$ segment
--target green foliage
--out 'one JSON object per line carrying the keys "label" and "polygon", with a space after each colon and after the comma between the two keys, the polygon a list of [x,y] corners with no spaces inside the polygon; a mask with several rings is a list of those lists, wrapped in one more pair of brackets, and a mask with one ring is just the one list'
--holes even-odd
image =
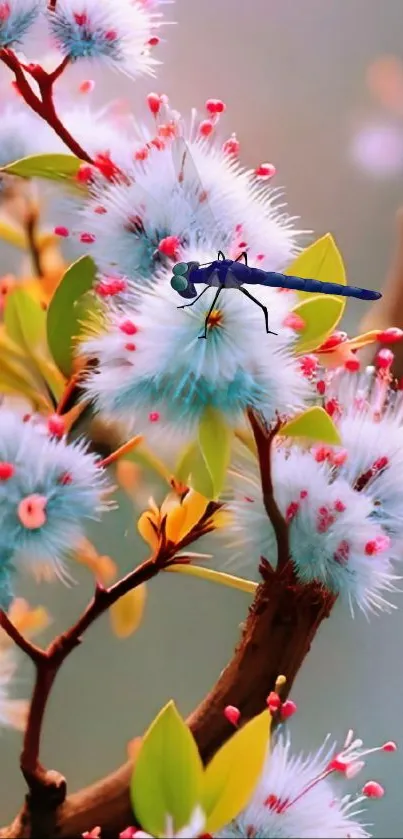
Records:
{"label": "green foliage", "polygon": [[84,256],[76,261],[68,268],[54,294],[48,309],[47,322],[47,336],[49,348],[58,367],[67,378],[72,374],[75,342],[82,330],[82,322],[88,312],[97,306],[95,298],[87,293],[93,288],[96,275],[96,267],[90,256]]}
{"label": "green foliage", "polygon": [[222,491],[226,476],[227,469],[230,461],[232,433],[222,414],[211,406],[205,408],[199,427],[199,446],[206,466],[211,478],[213,494],[213,498],[217,498]]}
{"label": "green foliage", "polygon": [[[331,234],[329,233],[317,240],[303,251],[286,270],[285,273],[290,276],[297,276],[306,279],[313,279],[325,282],[339,283],[346,286],[347,281],[345,268],[341,254]],[[302,299],[312,296],[309,292],[299,291],[298,296]]]}
{"label": "green foliage", "polygon": [[318,348],[336,328],[342,317],[345,306],[345,302],[342,298],[331,295],[313,295],[311,294],[309,298],[302,301],[293,309],[294,313],[299,315],[303,320],[305,324],[304,328],[301,332],[295,347],[297,353],[308,353]]}
{"label": "green foliage", "polygon": [[173,702],[169,702],[158,715],[146,733],[136,763],[131,784],[131,798],[133,809],[143,828],[154,836],[161,837],[165,835],[167,814],[173,818],[175,831],[186,825],[195,807],[200,801],[202,790],[203,768],[196,744],[189,729],[180,716]]}
{"label": "green foliage", "polygon": [[205,817],[205,832],[216,832],[235,818],[248,803],[261,775],[269,743],[271,717],[267,709],[236,732],[218,752],[208,766],[204,769],[193,737],[189,729],[178,713],[174,704],[170,702],[160,712],[146,733],[136,757],[131,783],[131,800],[135,815],[144,830],[156,837],[166,836],[167,818],[172,817],[174,833],[186,827],[195,811],[201,808]]}
{"label": "green foliage", "polygon": [[293,418],[281,428],[280,434],[284,436],[298,438],[304,438],[312,442],[322,442],[331,445],[341,445],[342,442],[337,428],[328,414],[322,407],[315,406]]}
{"label": "green foliage", "polygon": [[73,181],[77,174],[82,162],[76,157],[70,154],[41,154],[27,157],[16,161],[0,169],[1,172],[26,179],[37,178],[55,181]]}

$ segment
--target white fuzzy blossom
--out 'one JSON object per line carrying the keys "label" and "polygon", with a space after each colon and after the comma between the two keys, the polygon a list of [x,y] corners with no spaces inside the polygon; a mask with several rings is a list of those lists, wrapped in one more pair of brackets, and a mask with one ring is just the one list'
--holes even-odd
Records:
{"label": "white fuzzy blossom", "polygon": [[52,38],[63,54],[74,60],[90,59],[105,63],[131,76],[153,74],[155,66],[158,62],[153,57],[153,38],[157,29],[161,24],[161,15],[157,8],[165,1],[149,3],[144,0],[102,0],[102,4],[95,0],[58,0],[55,8],[48,10],[48,21]]}
{"label": "white fuzzy blossom", "polygon": [[[371,369],[362,374],[342,373],[331,374],[325,397],[325,404],[339,428],[342,447],[316,445],[305,451],[295,445],[277,445],[272,452],[272,467],[274,494],[280,509],[289,526],[290,553],[299,580],[304,583],[315,581],[348,602],[352,610],[357,606],[366,613],[393,608],[384,594],[396,590],[398,563],[401,556],[403,529],[401,476],[403,464],[402,396],[391,391],[383,376]],[[274,531],[264,508],[257,464],[250,461],[244,470],[234,472],[234,498],[231,503],[235,541],[242,548],[236,561],[247,555],[257,572],[259,557],[264,556],[275,565],[276,559],[276,541]]]}
{"label": "white fuzzy blossom", "polygon": [[363,794],[356,796],[339,796],[332,778],[337,773],[350,780],[362,770],[365,764],[362,758],[373,751],[395,751],[395,743],[388,743],[378,749],[363,750],[362,740],[354,739],[351,730],[341,752],[337,753],[335,746],[330,747],[328,737],[316,754],[292,756],[290,738],[286,735],[280,734],[267,758],[260,782],[248,806],[233,822],[215,835],[217,839],[305,839],[364,839],[370,835],[366,829],[367,825],[361,823],[362,805],[367,797],[381,797],[384,789],[375,782],[369,782],[363,788]]}
{"label": "white fuzzy blossom", "polygon": [[[291,412],[301,407],[309,391],[309,385],[301,374],[298,362],[293,352],[295,332],[285,324],[294,301],[293,295],[279,293],[271,289],[259,289],[255,295],[268,307],[270,328],[278,335],[266,334],[262,309],[235,290],[224,290],[210,317],[207,340],[198,340],[204,329],[204,322],[214,297],[214,289],[208,290],[195,305],[182,309],[177,307],[182,301],[170,286],[169,277],[165,272],[138,295],[131,310],[125,307],[111,314],[107,331],[84,344],[82,349],[89,357],[98,359],[98,368],[87,377],[85,388],[100,412],[113,418],[134,423],[137,429],[143,429],[158,416],[164,426],[177,425],[184,432],[194,430],[206,406],[211,405],[222,411],[231,423],[241,422],[244,410],[250,405],[261,411],[270,422],[277,411]],[[189,250],[188,255],[206,262],[205,253],[194,248]]]}

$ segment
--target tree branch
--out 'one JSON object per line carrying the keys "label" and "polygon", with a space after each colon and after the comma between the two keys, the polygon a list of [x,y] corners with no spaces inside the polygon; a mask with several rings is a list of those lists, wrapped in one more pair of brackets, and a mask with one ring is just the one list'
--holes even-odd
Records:
{"label": "tree branch", "polygon": [[[29,107],[49,125],[76,157],[91,164],[93,163],[92,159],[74,138],[60,120],[54,107],[53,94],[53,85],[65,69],[69,63],[69,59],[65,58],[61,63],[52,73],[48,73],[38,65],[29,65],[23,68],[18,58],[10,48],[2,48],[0,52],[0,60],[14,73],[17,89]],[[33,91],[24,73],[24,69],[32,76],[39,88],[40,97]]]}
{"label": "tree branch", "polygon": [[[258,588],[243,629],[241,639],[232,659],[211,691],[189,718],[188,723],[194,735],[204,762],[208,762],[233,731],[223,712],[228,703],[240,709],[243,723],[264,709],[268,695],[275,687],[279,672],[286,677],[284,699],[288,694],[320,624],[329,615],[336,598],[318,584],[303,585],[298,582],[289,554],[287,527],[274,499],[270,463],[271,445],[279,426],[268,432],[254,413],[250,411],[249,416],[257,445],[265,506],[276,534],[278,554],[278,565],[274,570],[264,558],[261,562],[260,569],[263,581]],[[82,833],[96,825],[101,827],[103,839],[115,839],[119,832],[133,821],[129,792],[132,762],[127,762],[117,771],[100,781],[70,796],[55,810],[50,832],[44,833],[45,817],[49,818],[49,807],[36,823],[29,800],[11,827],[0,830],[0,839],[40,836],[80,839]],[[89,624],[94,606],[90,605],[77,625],[72,637],[78,639]],[[218,506],[211,503],[200,526],[201,532],[208,530],[208,518]],[[196,538],[194,534],[186,540],[187,544]]]}

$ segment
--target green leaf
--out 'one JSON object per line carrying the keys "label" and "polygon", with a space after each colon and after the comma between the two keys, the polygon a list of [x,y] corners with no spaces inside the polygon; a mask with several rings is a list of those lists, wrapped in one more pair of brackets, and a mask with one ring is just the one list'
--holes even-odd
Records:
{"label": "green leaf", "polygon": [[[49,348],[56,363],[63,374],[67,377],[71,375],[75,348],[74,343],[81,330],[81,322],[84,317],[84,309],[81,299],[92,288],[96,275],[96,267],[90,256],[84,256],[71,265],[64,275],[62,281],[56,289],[48,309],[47,318],[47,335]],[[87,312],[91,306],[97,306],[96,299],[88,296],[87,301]]]}
{"label": "green leaf", "polygon": [[305,324],[294,347],[296,353],[307,353],[318,348],[335,329],[342,318],[345,306],[345,301],[338,297],[331,295],[313,295],[311,294],[309,298],[302,301],[294,307],[293,311],[297,314],[304,320]]}
{"label": "green leaf", "polygon": [[46,315],[39,303],[35,300],[22,288],[18,288],[7,297],[4,314],[4,320],[7,333],[10,338],[20,347],[32,356],[34,352],[46,349]]}
{"label": "green leaf", "polygon": [[291,437],[300,437],[315,441],[337,446],[343,444],[337,428],[328,414],[322,407],[315,406],[292,419],[282,427],[279,433],[284,436]]}
{"label": "green leaf", "polygon": [[43,379],[57,401],[61,398],[64,387],[64,381],[57,369],[49,359],[46,332],[46,314],[38,302],[22,288],[17,288],[7,299],[4,314],[4,320],[7,336],[11,338],[15,345],[23,350],[23,354],[26,363],[30,358],[34,365],[33,373],[40,376],[39,383],[43,385]]}
{"label": "green leaf", "polygon": [[3,173],[24,178],[38,178],[56,181],[65,181],[74,179],[82,163],[79,158],[72,155],[64,154],[42,154],[35,155],[18,160],[0,169]]}
{"label": "green leaf", "polygon": [[[284,273],[291,276],[297,276],[306,279],[313,279],[325,282],[332,282],[346,285],[347,281],[345,269],[342,257],[331,234],[329,233],[320,238],[301,253],[287,269]],[[305,299],[311,293],[307,292],[301,291],[296,293],[301,299]]]}
{"label": "green leaf", "polygon": [[185,448],[180,457],[175,470],[175,478],[180,482],[189,486],[206,498],[210,500],[214,500],[214,488],[212,478],[200,449],[198,442],[194,442]]}
{"label": "green leaf", "polygon": [[152,470],[169,484],[172,474],[168,468],[143,442],[142,444],[129,453],[124,455],[122,459],[130,461],[143,468]]}
{"label": "green leaf", "polygon": [[265,710],[240,729],[216,754],[205,770],[202,807],[207,816],[205,832],[214,833],[224,827],[242,811],[249,801],[261,775],[269,744],[271,720],[269,711]]}
{"label": "green leaf", "polygon": [[213,491],[213,498],[217,498],[220,494],[223,488],[230,459],[232,433],[223,415],[213,407],[209,406],[204,411],[199,426],[199,441],[200,449],[208,471],[211,476]]}
{"label": "green leaf", "polygon": [[201,802],[203,771],[202,764],[196,744],[190,730],[177,711],[175,704],[171,701],[160,712],[144,736],[140,751],[137,757],[130,788],[131,800],[135,815],[144,830],[156,837],[166,836],[166,816],[171,815],[175,832],[186,825],[194,809]]}

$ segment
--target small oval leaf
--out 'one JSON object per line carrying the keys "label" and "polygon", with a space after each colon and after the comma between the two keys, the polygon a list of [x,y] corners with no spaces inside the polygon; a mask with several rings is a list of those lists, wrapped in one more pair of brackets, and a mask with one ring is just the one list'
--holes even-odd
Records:
{"label": "small oval leaf", "polygon": [[335,329],[343,315],[345,307],[345,302],[342,298],[331,295],[327,296],[323,295],[310,295],[309,299],[305,299],[294,307],[293,312],[297,314],[301,317],[305,324],[294,347],[296,353],[307,353],[318,348]]}
{"label": "small oval leaf", "polygon": [[213,488],[214,498],[218,497],[222,491],[224,484],[230,460],[231,448],[231,441],[232,433],[222,413],[209,405],[204,411],[199,426],[199,443],[201,452],[208,470],[211,476]]}
{"label": "small oval leaf", "polygon": [[338,430],[328,413],[321,406],[315,406],[300,414],[292,419],[282,427],[279,433],[284,436],[305,438],[311,441],[321,442],[337,446],[343,444]]}
{"label": "small oval leaf", "polygon": [[[297,276],[306,279],[313,279],[325,282],[332,282],[346,285],[347,282],[345,269],[342,257],[331,234],[327,233],[309,246],[300,254],[296,258],[284,273],[290,276]],[[307,292],[301,291],[296,293],[301,300],[311,295]]]}
{"label": "small oval leaf", "polygon": [[112,628],[115,634],[119,638],[126,638],[133,634],[139,627],[142,621],[147,597],[147,589],[146,584],[142,584],[126,594],[113,604],[109,611]]}
{"label": "small oval leaf", "polygon": [[207,816],[205,832],[214,833],[230,823],[247,805],[260,778],[268,750],[271,722],[270,711],[265,710],[237,731],[215,755],[205,771],[202,807]]}
{"label": "small oval leaf", "polygon": [[195,808],[200,802],[203,778],[203,767],[195,741],[188,727],[179,714],[173,702],[169,702],[158,715],[144,736],[136,761],[130,787],[131,799],[134,812],[143,829],[155,837],[166,837],[166,824],[167,816],[172,816],[174,833],[187,824]]}
{"label": "small oval leaf", "polygon": [[40,154],[27,157],[16,161],[6,166],[1,168],[1,172],[11,175],[29,179],[34,178],[38,178],[55,181],[60,181],[73,180],[77,174],[82,162],[80,159],[70,154]]}
{"label": "small oval leaf", "polygon": [[[90,256],[84,256],[71,265],[64,275],[62,280],[56,289],[49,306],[47,316],[47,335],[49,348],[58,367],[65,376],[70,376],[72,372],[75,344],[75,340],[78,336],[82,328],[81,323],[83,316],[83,306],[78,305],[82,297],[92,289],[96,275],[96,267]],[[88,310],[92,307],[92,299],[89,295],[86,299]],[[95,309],[97,304],[94,296],[93,303]]]}

